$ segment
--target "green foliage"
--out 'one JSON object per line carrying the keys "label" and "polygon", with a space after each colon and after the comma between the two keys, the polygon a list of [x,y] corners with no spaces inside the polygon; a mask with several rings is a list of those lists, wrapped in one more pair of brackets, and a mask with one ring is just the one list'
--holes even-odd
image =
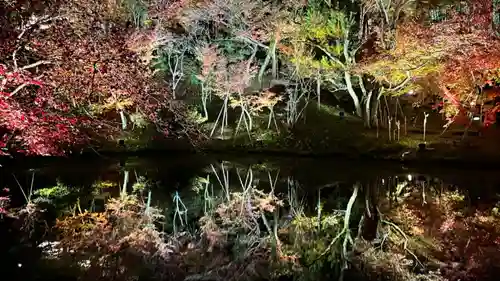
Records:
{"label": "green foliage", "polygon": [[339,11],[331,10],[327,12],[320,11],[312,9],[309,9],[305,17],[305,21],[303,27],[304,36],[311,40],[316,40],[324,44],[328,45],[330,40],[342,38],[345,34],[347,26],[347,22],[346,17],[343,13]]}
{"label": "green foliage", "polygon": [[70,192],[67,186],[60,182],[58,182],[57,185],[49,188],[43,188],[38,190],[34,192],[34,194],[38,200],[43,201],[51,201],[65,198],[66,196],[70,194]]}
{"label": "green foliage", "polygon": [[343,220],[341,215],[324,215],[319,221],[317,217],[309,217],[301,215],[296,217],[293,221],[288,232],[290,236],[290,245],[285,245],[284,252],[286,253],[300,256],[304,265],[308,268],[306,273],[301,277],[306,280],[317,280],[318,277],[328,275],[327,273],[338,270],[341,263],[341,257],[340,240],[330,251],[326,252],[330,243],[341,230],[343,226]]}
{"label": "green foliage", "polygon": [[456,0],[443,0],[441,1],[435,1],[436,3],[426,8],[423,9],[427,11],[428,20],[433,23],[440,22],[444,21],[451,17],[455,13],[460,13],[465,15],[469,15],[471,11],[470,2],[466,1]]}
{"label": "green foliage", "polygon": [[253,51],[249,46],[249,44],[245,42],[228,39],[218,41],[218,49],[227,59],[227,63],[235,63],[246,60],[252,55]]}
{"label": "green foliage", "polygon": [[346,32],[349,28],[350,22],[343,12],[332,10],[320,10],[309,8],[306,14],[301,20],[301,24],[290,40],[294,46],[295,51],[289,61],[295,66],[298,76],[302,78],[313,78],[319,75],[325,80],[334,78],[338,76],[338,72],[343,66],[342,57],[344,49],[344,43]]}
{"label": "green foliage", "polygon": [[[177,59],[183,64],[183,66],[187,65],[187,60],[184,60],[187,52],[187,46],[185,46],[184,42],[173,42],[157,50],[157,56],[153,59],[152,66],[156,73],[157,72],[168,73],[174,70],[173,68],[175,65]],[[182,61],[179,60],[182,58]]]}
{"label": "green foliage", "polygon": [[271,130],[264,130],[257,136],[256,140],[260,141],[265,145],[271,145],[276,144],[279,140],[280,135],[276,132]]}
{"label": "green foliage", "polygon": [[130,120],[134,127],[141,129],[142,129],[146,128],[149,123],[145,116],[139,112],[134,113],[130,114]]}
{"label": "green foliage", "polygon": [[103,189],[106,188],[113,188],[118,186],[118,184],[114,182],[108,181],[98,181],[94,183],[92,187],[97,190]]}
{"label": "green foliage", "polygon": [[148,187],[150,183],[145,179],[147,178],[140,176],[137,180],[133,185],[132,187],[133,193],[141,193]]}
{"label": "green foliage", "polygon": [[189,106],[187,110],[187,115],[188,121],[189,121],[196,124],[201,124],[207,121],[207,118],[205,117],[201,114],[196,106]]}
{"label": "green foliage", "polygon": [[500,202],[496,204],[495,207],[492,208],[492,212],[491,212],[493,216],[498,218],[499,216],[500,218]]}
{"label": "green foliage", "polygon": [[200,63],[197,57],[196,51],[198,42],[189,37],[176,37],[173,35],[169,34],[166,36],[174,36],[174,38],[167,43],[156,50],[156,54],[153,58],[151,65],[155,73],[157,73],[169,83],[177,86],[174,88],[182,88],[185,92],[189,90],[199,90],[200,82],[196,75],[200,72]]}
{"label": "green foliage", "polygon": [[298,69],[299,75],[303,77],[310,77],[316,75],[320,71],[325,72],[339,70],[339,65],[325,57],[318,60],[314,58],[312,54],[304,54],[302,55],[297,55],[289,61],[295,64]]}
{"label": "green foliage", "polygon": [[498,0],[493,0],[493,20],[492,18],[494,31],[497,37],[498,36],[500,35],[500,11],[499,9],[500,5],[500,1]]}
{"label": "green foliage", "polygon": [[210,183],[208,179],[209,178],[199,177],[194,177],[191,181],[191,186],[192,190],[198,194],[201,194],[204,190],[205,192],[206,185]]}
{"label": "green foliage", "polygon": [[347,31],[350,27],[350,22],[343,12],[332,10],[327,10],[326,12],[309,9],[306,15],[299,34],[308,41],[310,46],[319,48],[323,53],[320,60],[320,65],[314,67],[323,67],[326,69],[330,69],[333,67],[338,67],[338,63],[332,62],[330,56],[339,57],[343,52],[344,45],[343,44]]}
{"label": "green foliage", "polygon": [[399,46],[395,50],[389,51],[378,59],[365,64],[360,67],[360,72],[374,77],[376,81],[389,88],[393,88],[401,84],[407,80],[409,73],[411,81],[405,83],[403,87],[399,87],[397,91],[388,91],[387,93],[393,95],[400,95],[408,93],[409,90],[417,91],[422,89],[422,85],[418,84],[418,79],[432,76],[441,72],[444,66],[442,60],[444,53],[439,45],[435,46],[422,45],[406,40],[410,39],[400,37],[398,42]]}
{"label": "green foliage", "polygon": [[431,9],[429,12],[429,17],[432,22],[438,22],[443,21],[446,19],[447,15],[446,11],[442,9],[438,8],[434,9]]}
{"label": "green foliage", "polygon": [[72,207],[79,199],[78,198],[81,194],[81,190],[74,188],[70,190],[70,188],[62,183],[58,181],[56,185],[52,187],[39,189],[33,193],[34,197],[33,203],[38,204],[47,204],[55,208],[58,213],[62,214],[68,212]]}
{"label": "green foliage", "polygon": [[464,194],[460,193],[457,189],[456,191],[451,191],[445,194],[447,195],[449,200],[454,203],[460,203],[464,202],[465,198]]}

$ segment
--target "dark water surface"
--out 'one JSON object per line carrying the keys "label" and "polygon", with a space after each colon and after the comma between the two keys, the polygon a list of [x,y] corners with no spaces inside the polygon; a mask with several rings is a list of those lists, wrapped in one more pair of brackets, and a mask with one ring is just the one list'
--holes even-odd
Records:
{"label": "dark water surface", "polygon": [[[109,158],[71,160],[67,159],[26,161],[14,163],[4,163],[0,169],[0,188],[10,188],[11,203],[13,207],[19,207],[26,203],[25,198],[19,187],[21,185],[26,194],[32,186],[33,191],[54,186],[59,182],[66,186],[83,189],[89,188],[97,182],[115,182],[118,186],[107,191],[110,196],[117,196],[123,188],[124,181],[128,182],[126,189],[130,191],[139,179],[148,182],[152,204],[170,210],[176,195],[180,196],[187,207],[190,221],[199,218],[202,203],[193,191],[193,185],[200,184],[200,179],[206,179],[209,175],[209,183],[217,190],[225,187],[223,175],[227,175],[227,188],[236,191],[241,191],[242,187],[240,179],[244,180],[251,169],[253,185],[263,190],[274,189],[277,194],[285,194],[290,191],[291,185],[299,193],[304,205],[305,213],[315,215],[319,201],[324,210],[344,209],[351,194],[353,185],[358,184],[365,190],[370,189],[378,198],[377,202],[387,201],[391,206],[399,201],[393,201],[392,193],[418,194],[419,200],[426,201],[443,192],[452,191],[463,195],[464,204],[473,209],[494,206],[500,199],[500,178],[498,174],[500,168],[492,167],[488,169],[470,169],[450,168],[440,165],[405,166],[401,163],[368,161],[363,162],[340,159],[277,158],[251,156],[199,155],[189,154],[187,155],[158,155],[158,157],[141,157],[121,159]],[[54,272],[45,272],[36,264],[42,253],[16,245],[16,233],[9,231],[5,222],[1,232],[3,238],[2,255],[4,272],[25,280],[43,280]],[[81,207],[91,206],[97,211],[103,208],[104,203],[95,198],[82,198]],[[419,211],[425,212],[428,207],[423,203]],[[465,261],[452,261],[456,263],[468,263]],[[357,201],[365,201],[364,196]],[[413,195],[405,195],[407,199]]]}

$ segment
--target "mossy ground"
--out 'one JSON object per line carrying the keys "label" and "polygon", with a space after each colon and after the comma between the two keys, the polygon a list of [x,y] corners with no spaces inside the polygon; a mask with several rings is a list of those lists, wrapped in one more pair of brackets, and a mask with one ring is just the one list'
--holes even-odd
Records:
{"label": "mossy ground", "polygon": [[[264,114],[253,117],[253,129],[249,134],[243,124],[237,131],[235,122],[230,122],[222,132],[218,126],[210,137],[195,147],[185,138],[161,136],[153,130],[145,133],[132,131],[124,134],[121,138],[105,141],[98,151],[124,153],[148,150],[207,150],[221,152],[249,152],[297,155],[340,155],[352,158],[364,157],[369,158],[398,160],[456,160],[474,162],[481,161],[496,162],[500,157],[500,152],[497,148],[497,144],[500,139],[500,130],[495,127],[481,131],[476,128],[469,129],[467,134],[462,126],[456,125],[444,130],[437,120],[428,126],[424,140],[422,125],[414,127],[409,121],[406,130],[402,124],[398,135],[394,127],[390,136],[387,128],[366,128],[360,118],[347,114],[341,117],[342,110],[334,106],[310,102],[303,112],[303,117],[292,127],[285,125],[286,116],[277,116],[277,123],[272,122],[268,129],[268,115]],[[215,122],[206,122],[198,125],[201,133],[210,136]],[[427,149],[419,154],[419,145],[425,144]]]}
{"label": "mossy ground", "polygon": [[267,130],[268,120],[268,116],[263,116],[255,119],[255,128],[249,137],[248,133],[242,130],[230,139],[215,139],[207,146],[213,149],[234,149],[260,151],[271,151],[287,153],[308,154],[349,154],[354,156],[380,149],[388,149],[387,145],[381,136],[378,140],[372,132],[365,129],[362,121],[355,117],[347,114],[343,117],[339,116],[340,110],[335,107],[311,102],[304,111],[304,118],[300,119],[293,127],[285,126],[284,122],[278,122],[277,127],[273,124]]}
{"label": "mossy ground", "polygon": [[[286,154],[329,155],[333,154],[356,158],[361,156],[371,158],[401,160],[436,160],[485,161],[495,161],[500,155],[496,145],[500,139],[500,131],[496,128],[490,128],[481,133],[476,127],[466,131],[463,126],[453,125],[445,131],[438,122],[427,127],[424,141],[423,126],[414,127],[408,122],[406,131],[401,124],[399,135],[393,127],[391,137],[387,128],[366,128],[361,119],[348,114],[344,117],[339,116],[340,109],[333,106],[311,102],[304,112],[305,117],[301,119],[291,129],[282,123],[278,123],[278,130],[273,126],[267,130],[267,116],[256,118],[255,127],[250,138],[247,133],[242,130],[236,135],[229,134],[226,139],[214,139],[208,143],[207,148],[224,151],[236,150],[241,151],[272,152],[278,152]],[[420,144],[426,144],[426,150],[418,154]]]}

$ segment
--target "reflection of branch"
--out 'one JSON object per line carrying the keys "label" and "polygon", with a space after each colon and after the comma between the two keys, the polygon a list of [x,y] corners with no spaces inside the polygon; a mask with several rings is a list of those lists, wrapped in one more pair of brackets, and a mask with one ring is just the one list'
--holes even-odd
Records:
{"label": "reflection of branch", "polygon": [[409,241],[408,237],[401,228],[394,223],[390,221],[384,220],[382,220],[382,222],[397,230],[403,237],[404,241],[403,247],[405,251],[406,251],[411,255],[412,255],[415,260],[421,267],[421,268],[425,268],[418,258],[412,251],[407,248],[408,241]]}
{"label": "reflection of branch", "polygon": [[359,187],[359,183],[356,183],[352,194],[348,202],[344,217],[344,225],[342,229],[333,239],[325,250],[311,265],[327,254],[339,239],[344,235],[344,240],[342,246],[342,254],[344,261],[344,265],[342,269],[342,273],[346,269],[347,263],[346,259],[347,253],[347,249],[348,243],[354,244],[350,231],[349,224],[352,208],[356,200]]}

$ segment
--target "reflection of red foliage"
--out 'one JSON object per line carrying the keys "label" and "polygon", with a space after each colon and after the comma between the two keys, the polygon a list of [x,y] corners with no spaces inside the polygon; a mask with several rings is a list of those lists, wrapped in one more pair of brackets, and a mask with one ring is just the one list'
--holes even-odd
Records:
{"label": "reflection of red foliage", "polygon": [[492,272],[497,272],[500,268],[496,261],[500,250],[499,245],[494,241],[500,241],[500,227],[496,218],[491,216],[491,205],[476,206],[474,211],[465,209],[464,201],[455,201],[449,192],[445,193],[439,197],[428,197],[424,206],[417,191],[401,205],[391,211],[396,222],[400,223],[411,229],[409,233],[414,235],[431,237],[435,244],[440,246],[432,253],[433,257],[443,262],[440,271],[445,280],[459,281],[491,280]]}
{"label": "reflection of red foliage", "polygon": [[[10,197],[8,196],[6,196],[0,195],[0,215],[4,215],[8,214],[7,209],[9,205],[10,201]],[[5,191],[5,189],[4,188],[3,192],[7,192],[9,191]],[[0,218],[1,220],[1,216]]]}

